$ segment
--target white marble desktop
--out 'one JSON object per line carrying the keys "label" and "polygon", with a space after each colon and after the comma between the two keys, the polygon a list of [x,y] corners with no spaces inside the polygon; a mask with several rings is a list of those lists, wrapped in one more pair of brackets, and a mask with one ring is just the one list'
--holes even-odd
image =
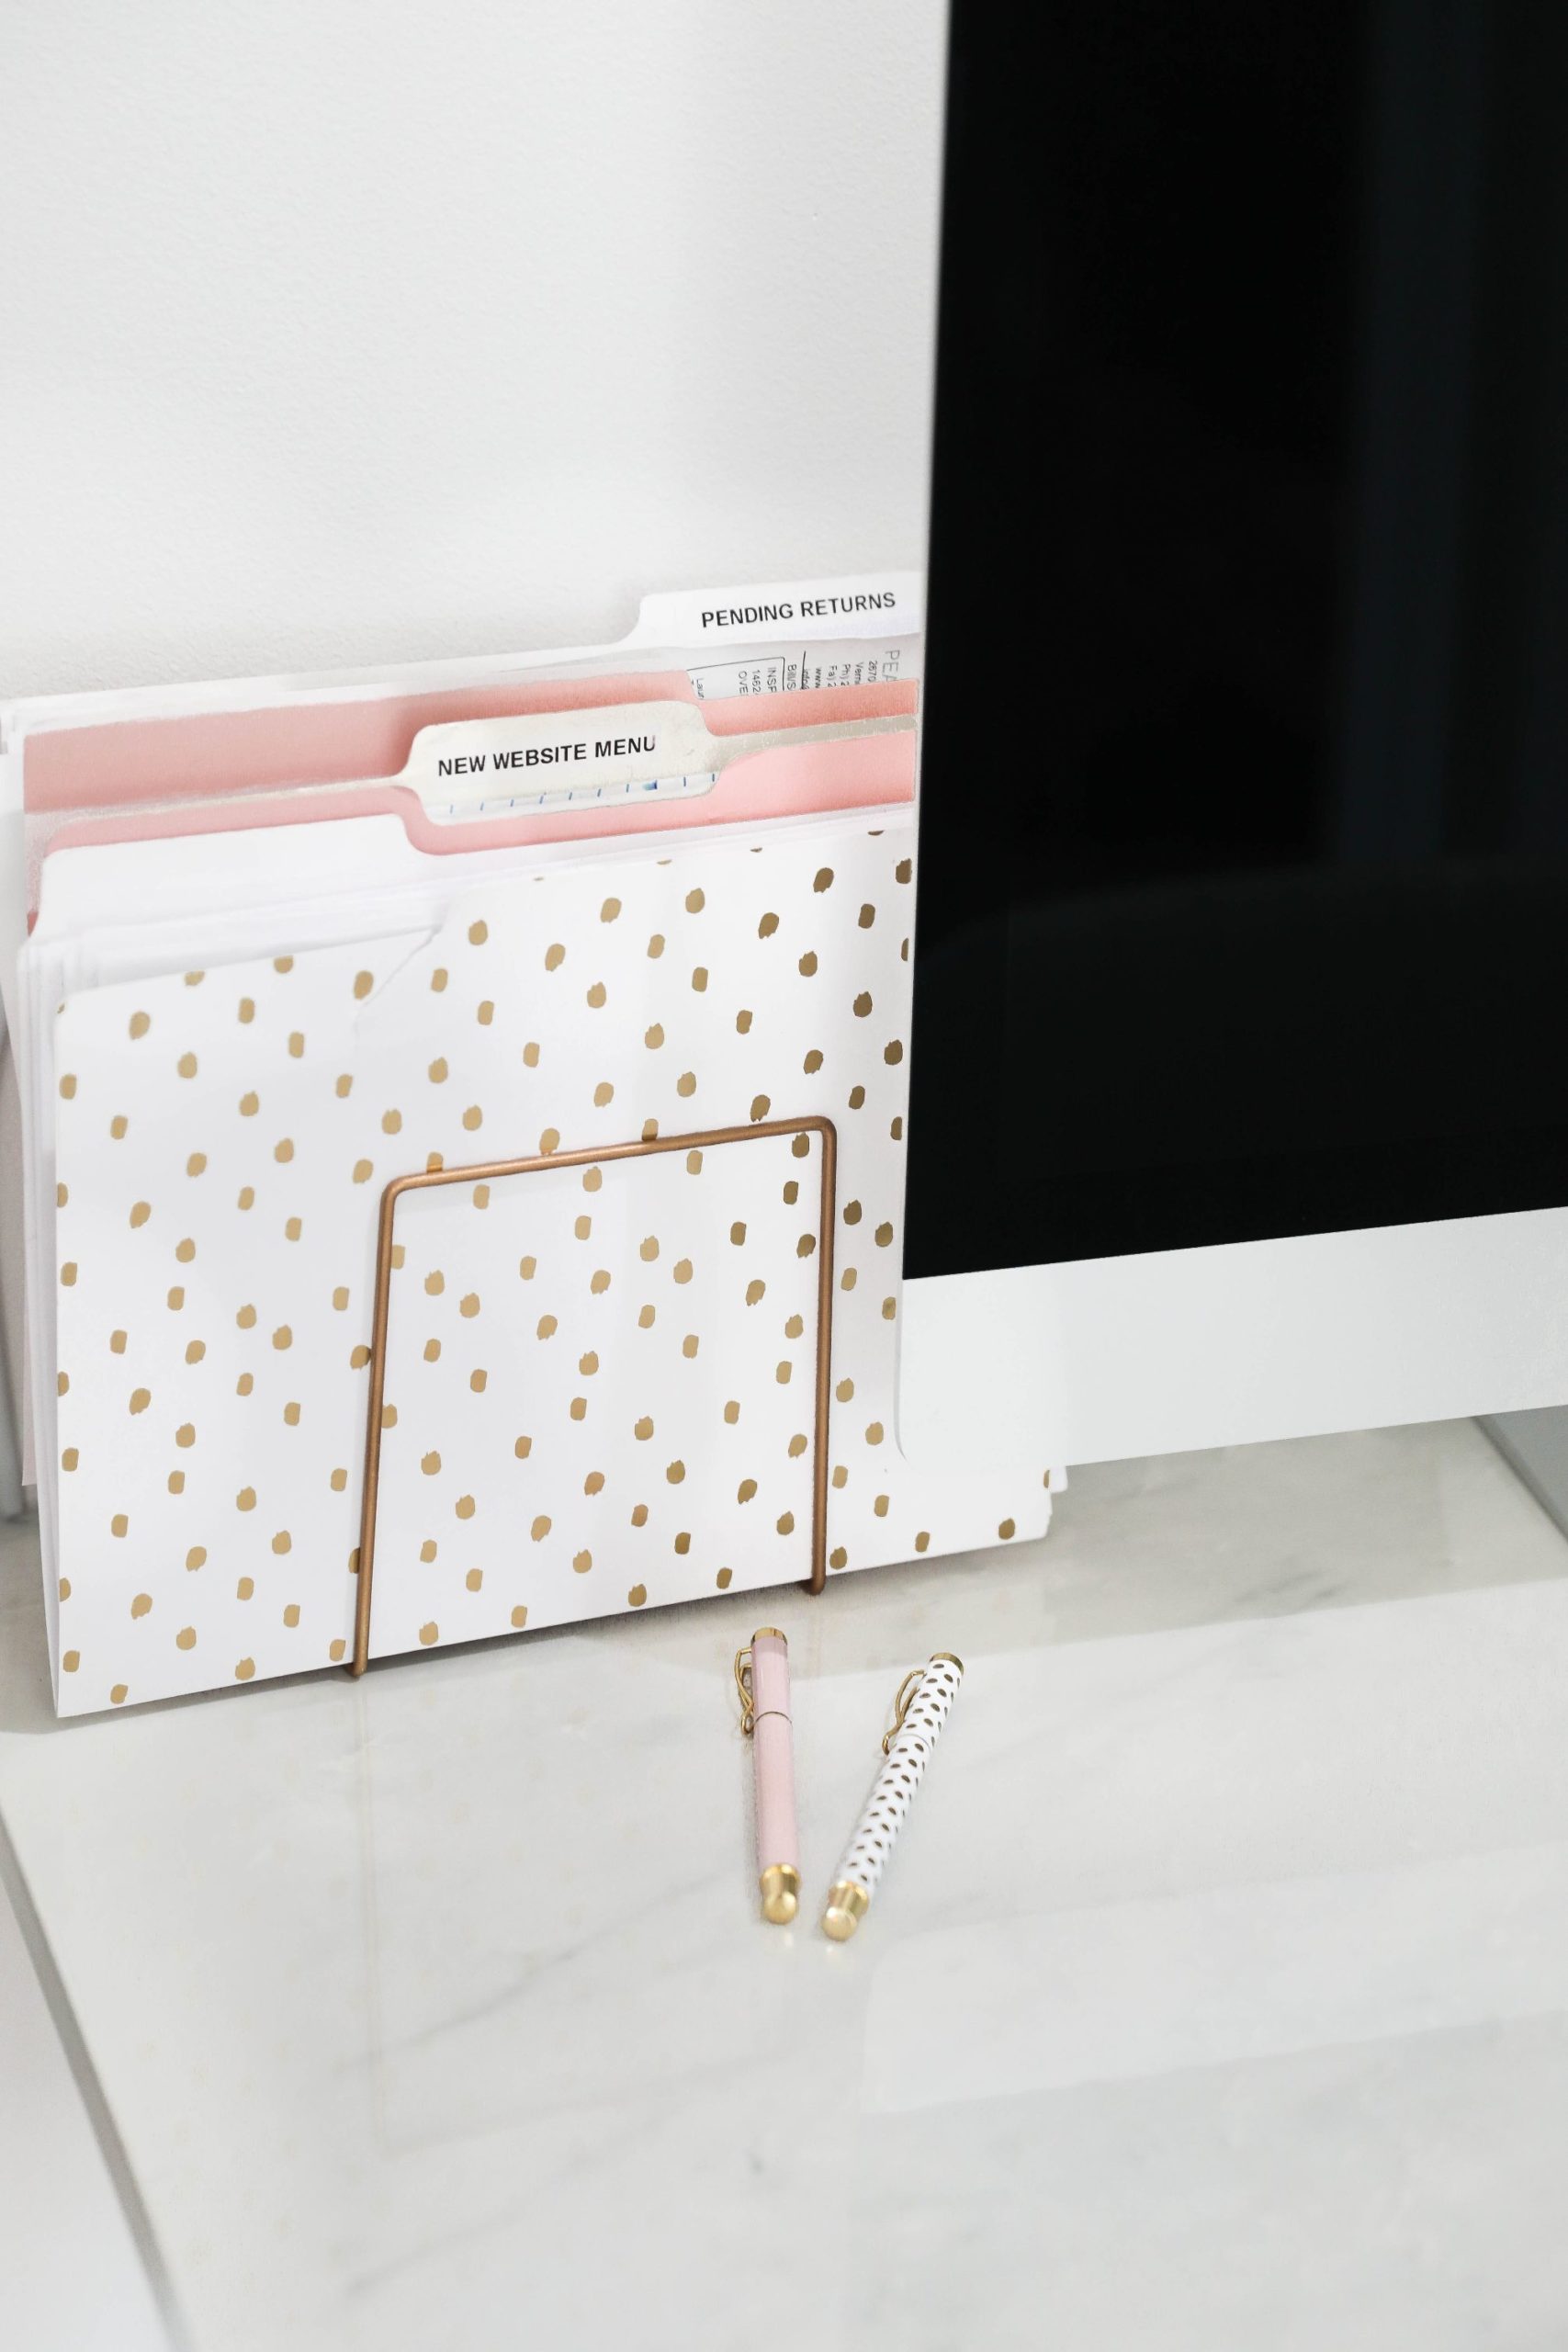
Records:
{"label": "white marble desktop", "polygon": [[0,2340],[14,2352],[170,2352],[153,2290],[95,2126],[72,2064],[79,2041],[67,2007],[51,2007],[10,1899],[6,1852],[0,1833]]}
{"label": "white marble desktop", "polygon": [[[495,2346],[692,2352],[796,2335],[826,2352],[1545,2352],[1568,2328],[1568,1547],[1472,1426],[1447,1425],[1079,1473],[1044,1544],[844,1578],[817,1602],[790,1589],[310,1680],[54,1728],[49,1715],[31,1554],[11,1544],[0,1627],[0,1809],[107,2103],[196,2352],[489,2352]],[[817,1933],[816,1909],[869,1780],[898,1676],[934,1646],[965,1657],[967,1680],[867,1926],[844,1948]],[[748,1753],[735,1728],[730,1653],[769,1619],[792,1637],[807,1910],[794,1931],[761,1926],[752,1895]]]}

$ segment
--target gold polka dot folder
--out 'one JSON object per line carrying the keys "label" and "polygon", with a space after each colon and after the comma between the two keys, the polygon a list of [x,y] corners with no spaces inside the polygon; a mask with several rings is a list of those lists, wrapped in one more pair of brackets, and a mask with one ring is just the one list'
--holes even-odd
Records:
{"label": "gold polka dot folder", "polygon": [[59,1467],[47,1498],[59,1577],[56,1703],[73,1713],[799,1579],[1042,1532],[1050,1507],[1041,1464],[1022,1465],[1006,1494],[952,1462],[906,1459],[895,1433],[913,868],[912,812],[907,808],[724,829],[503,875],[458,892],[438,925],[67,992],[45,1036],[56,1119],[55,1425],[38,1438]]}

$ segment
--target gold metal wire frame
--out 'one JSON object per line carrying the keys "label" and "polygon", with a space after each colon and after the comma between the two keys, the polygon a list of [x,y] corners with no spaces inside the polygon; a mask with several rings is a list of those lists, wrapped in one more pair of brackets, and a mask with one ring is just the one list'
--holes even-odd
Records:
{"label": "gold metal wire frame", "polygon": [[819,1593],[826,1584],[828,1491],[837,1135],[834,1124],[823,1115],[743,1125],[607,1146],[423,1170],[393,1179],[380,1198],[354,1645],[347,1670],[354,1678],[363,1674],[368,1662],[395,1216],[399,1201],[409,1192],[454,1184],[489,1182],[505,1177],[813,1132],[822,1139],[818,1263],[811,1569],[805,1589]]}

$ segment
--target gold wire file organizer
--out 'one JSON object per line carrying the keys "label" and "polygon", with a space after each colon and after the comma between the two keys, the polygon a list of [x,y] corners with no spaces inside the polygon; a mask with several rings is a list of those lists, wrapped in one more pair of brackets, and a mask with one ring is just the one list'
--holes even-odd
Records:
{"label": "gold wire file organizer", "polygon": [[836,1125],[826,1116],[750,1123],[571,1151],[558,1151],[422,1170],[395,1178],[384,1188],[379,1204],[354,1643],[346,1671],[358,1678],[369,1663],[372,1611],[396,1221],[399,1204],[409,1193],[459,1185],[482,1186],[504,1179],[757,1141],[815,1135],[820,1140],[820,1175],[818,1214],[810,1572],[805,1589],[816,1594],[824,1589],[828,1569],[829,1422],[830,1396],[837,1148]]}

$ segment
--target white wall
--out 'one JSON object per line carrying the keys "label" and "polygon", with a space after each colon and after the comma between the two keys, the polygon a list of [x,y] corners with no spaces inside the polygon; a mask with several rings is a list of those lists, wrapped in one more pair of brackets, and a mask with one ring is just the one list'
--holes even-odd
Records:
{"label": "white wall", "polygon": [[940,0],[6,0],[0,41],[0,692],[20,693],[579,640],[616,633],[642,588],[921,561],[944,11]]}

